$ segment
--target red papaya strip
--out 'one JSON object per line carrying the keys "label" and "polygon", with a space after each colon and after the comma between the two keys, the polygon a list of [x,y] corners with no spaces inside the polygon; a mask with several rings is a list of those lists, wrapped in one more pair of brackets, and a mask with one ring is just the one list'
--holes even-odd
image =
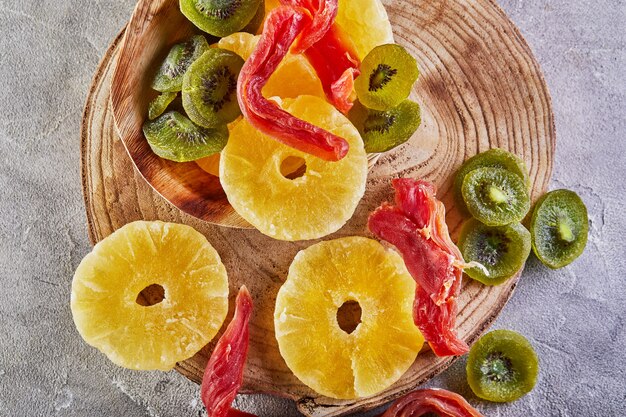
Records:
{"label": "red papaya strip", "polygon": [[285,56],[296,38],[311,21],[306,12],[300,8],[282,6],[270,12],[267,18],[261,38],[254,52],[244,65],[238,78],[238,100],[244,117],[258,130],[291,147],[329,161],[341,160],[348,152],[349,146],[346,140],[310,123],[304,121],[281,109],[276,103],[265,98],[262,94],[262,89]]}
{"label": "red papaya strip", "polygon": [[344,35],[339,27],[335,23],[321,40],[305,51],[305,55],[315,70],[321,82],[328,100],[336,107],[345,114],[352,108],[355,99],[354,88],[354,80],[360,73],[360,62],[351,45],[351,41]]}
{"label": "red papaya strip", "polygon": [[281,4],[291,6],[298,7],[307,10],[310,14],[312,19],[311,23],[304,28],[302,34],[295,42],[291,51],[293,53],[302,53],[321,40],[332,27],[338,12],[338,0],[281,0]]}
{"label": "red papaya strip", "polygon": [[442,417],[484,417],[479,411],[474,408],[461,396],[457,394],[446,390],[438,389],[421,389],[413,392],[395,401],[386,412],[378,417],[415,417],[424,415],[428,413],[433,413]]}
{"label": "red papaya strip", "polygon": [[245,416],[250,414],[231,409],[231,405],[242,385],[244,368],[247,357],[249,342],[249,323],[253,307],[252,298],[244,285],[239,291],[236,301],[236,310],[233,318],[226,330],[217,343],[206,367],[201,387],[201,398],[206,408],[209,417]]}
{"label": "red papaya strip", "polygon": [[408,179],[400,179],[393,182],[396,193],[396,205],[384,204],[371,214],[367,225],[373,234],[395,246],[402,256],[409,272],[416,281],[416,297],[414,303],[414,321],[435,354],[439,356],[461,355],[468,352],[469,348],[466,343],[458,338],[455,328],[457,309],[456,301],[461,290],[462,270],[465,264],[459,250],[451,241],[445,221],[445,207],[435,196],[435,187],[430,183]]}
{"label": "red papaya strip", "polygon": [[338,12],[338,0],[281,0],[281,4],[305,9],[312,17],[311,23],[304,27],[301,35],[295,42],[292,52],[297,53],[304,52],[320,79],[328,100],[337,108],[345,114],[349,112],[355,99],[354,88],[354,80],[359,74],[360,62],[351,41],[347,35],[334,23]]}

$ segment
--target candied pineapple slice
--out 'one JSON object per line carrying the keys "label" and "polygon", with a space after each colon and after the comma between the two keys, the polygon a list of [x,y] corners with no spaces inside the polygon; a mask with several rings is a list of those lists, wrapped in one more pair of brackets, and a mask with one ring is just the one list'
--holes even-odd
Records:
{"label": "candied pineapple slice", "polygon": [[[288,277],[278,294],[274,316],[276,336],[281,354],[289,367],[302,382],[320,394],[339,399],[349,399],[374,395],[396,382],[408,369],[414,361],[423,344],[424,339],[412,320],[412,309],[415,292],[415,283],[398,254],[385,248],[376,241],[361,237],[348,237],[316,244],[298,253],[290,267]],[[338,311],[341,306],[350,301],[357,302],[361,310],[361,321],[350,334],[339,326]]]}
{"label": "candied pineapple slice", "polygon": [[[189,226],[169,223],[138,221],[124,226],[96,245],[80,264],[74,276],[71,297],[71,309],[77,329],[86,342],[100,350],[112,361],[122,367],[141,370],[169,370],[178,362],[193,356],[214,337],[222,325],[228,311],[228,283],[226,271],[217,253],[204,236]],[[146,288],[157,285],[164,290],[164,298],[154,305],[141,305],[139,296]]]}
{"label": "candied pineapple slice", "polygon": [[[220,168],[220,180],[230,203],[241,216],[263,233],[276,239],[291,241],[320,238],[336,231],[350,219],[364,193],[368,167],[366,153],[359,133],[344,115],[322,99],[310,95],[283,101],[283,108],[293,115],[325,129],[347,140],[350,146],[348,154],[339,162],[329,162],[286,146],[252,127],[248,121],[244,119],[236,125],[222,154]],[[302,176],[289,178],[281,170],[281,166],[295,158],[304,162]]]}

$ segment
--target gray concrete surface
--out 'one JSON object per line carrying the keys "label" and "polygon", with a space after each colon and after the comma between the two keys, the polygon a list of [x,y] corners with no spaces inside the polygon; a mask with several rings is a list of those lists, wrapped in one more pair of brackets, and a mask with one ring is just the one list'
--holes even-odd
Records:
{"label": "gray concrete surface", "polygon": [[[18,1],[0,0],[0,243],[0,416],[202,416],[197,387],[175,373],[138,373],[117,368],[81,341],[73,326],[69,306],[70,283],[74,268],[89,250],[79,175],[79,122],[90,79],[107,45],[130,15],[135,0],[30,0]],[[558,137],[557,162],[552,187],[567,187],[579,192],[589,207],[591,226],[587,252],[572,266],[553,273],[531,259],[517,292],[494,327],[518,330],[531,340],[541,357],[541,375],[535,391],[511,405],[495,405],[478,402],[466,386],[463,360],[429,384],[461,392],[489,416],[626,416],[625,256],[626,194],[626,2],[622,0],[501,0],[502,5],[522,30],[543,68],[554,100]],[[243,396],[235,405],[263,416],[294,416],[298,414],[289,402],[261,396]]]}

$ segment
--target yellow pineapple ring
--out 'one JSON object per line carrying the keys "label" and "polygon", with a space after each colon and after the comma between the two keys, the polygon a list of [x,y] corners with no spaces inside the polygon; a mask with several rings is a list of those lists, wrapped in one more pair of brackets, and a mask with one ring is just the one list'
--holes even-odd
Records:
{"label": "yellow pineapple ring", "polygon": [[[140,370],[169,370],[178,362],[193,356],[214,337],[222,325],[228,311],[228,283],[226,271],[216,251],[201,233],[188,226],[170,223],[137,221],[124,226],[102,241],[82,260],[74,276],[71,295],[71,309],[77,329],[86,342],[100,350],[114,363],[123,367]],[[165,297],[160,303],[149,306],[138,305],[138,296],[144,289],[155,284],[164,288]]]}
{"label": "yellow pineapple ring", "polygon": [[[282,107],[290,113],[313,124],[321,127],[347,140],[350,146],[348,154],[339,162],[329,162],[286,146],[258,131],[245,120],[237,124],[231,133],[228,143],[221,155],[220,172],[221,183],[231,205],[242,217],[264,234],[276,239],[291,241],[320,238],[338,230],[350,219],[364,193],[368,167],[367,158],[361,137],[356,129],[345,116],[321,98],[310,96],[301,96],[294,100],[285,100]],[[288,179],[281,172],[281,164],[291,164],[295,157],[306,163],[306,172],[300,178]]]}
{"label": "yellow pineapple ring", "polygon": [[375,47],[380,45],[394,43],[393,33],[391,24],[384,6],[380,0],[339,0],[339,7],[336,22],[340,28],[347,33],[352,41],[361,60]]}
{"label": "yellow pineapple ring", "polygon": [[[415,282],[408,272],[401,257],[395,251],[387,250],[377,241],[361,237],[348,237],[316,244],[298,253],[290,267],[287,280],[278,293],[274,314],[275,332],[281,354],[288,366],[302,382],[320,394],[333,398],[346,399],[371,396],[387,388],[399,379],[413,363],[424,342],[423,337],[413,322],[412,309],[415,291]],[[337,313],[342,304],[355,300],[362,309],[360,324],[349,334],[340,327]]]}

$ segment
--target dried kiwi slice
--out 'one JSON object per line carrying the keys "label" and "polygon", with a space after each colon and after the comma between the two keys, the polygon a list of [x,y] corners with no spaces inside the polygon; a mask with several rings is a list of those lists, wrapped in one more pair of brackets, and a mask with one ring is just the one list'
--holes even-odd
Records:
{"label": "dried kiwi slice", "polygon": [[525,183],[519,176],[504,169],[498,168],[479,168],[468,173],[465,177],[462,187],[462,195],[468,209],[472,216],[486,225],[499,226],[521,221],[527,214],[530,208],[530,197]]}
{"label": "dried kiwi slice", "polygon": [[359,131],[363,139],[366,151],[370,153],[386,152],[406,142],[415,132],[421,123],[421,111],[419,105],[409,100],[405,100],[396,107],[386,111],[370,110],[357,101],[348,115],[352,122]]}
{"label": "dried kiwi slice", "polygon": [[239,31],[249,24],[258,11],[261,0],[180,0],[180,10],[192,23],[202,30],[212,35],[219,37],[224,37]]}
{"label": "dried kiwi slice", "polygon": [[149,105],[148,114],[149,120],[153,120],[160,116],[164,113],[167,108],[177,96],[177,93],[173,92],[165,92],[158,95],[155,99],[151,101]]}
{"label": "dried kiwi slice", "polygon": [[581,255],[585,249],[588,237],[588,216],[586,207],[582,200],[575,192],[563,189],[553,191],[543,196],[536,204],[531,221],[532,246],[536,255],[546,266],[555,269],[568,265]]}
{"label": "dried kiwi slice", "polygon": [[226,125],[219,126],[213,129],[208,129],[197,126],[184,116],[177,112],[173,111],[165,114],[153,121],[146,122],[143,127],[144,133],[153,152],[162,158],[178,162],[184,162],[193,161],[220,152],[227,143],[229,134]]}
{"label": "dried kiwi slice", "polygon": [[386,44],[374,48],[364,59],[361,66],[361,74],[355,81],[355,88],[359,101],[368,108],[382,111],[394,108],[407,99],[415,82],[418,78],[419,72],[416,60],[401,46],[394,44]]}
{"label": "dried kiwi slice", "polygon": [[237,79],[245,60],[233,52],[218,48],[212,48],[207,51],[191,65],[184,78],[182,95],[183,105],[190,119],[197,124],[204,127],[212,127],[233,122],[241,113],[237,98]]}
{"label": "dried kiwi slice", "polygon": [[200,35],[195,35],[186,42],[174,45],[161,65],[152,83],[152,88],[161,92],[176,92],[181,91],[183,83],[183,77],[190,65],[206,51],[210,48],[208,43],[204,37]]}
{"label": "dried kiwi slice", "polygon": [[469,354],[466,367],[468,382],[473,392],[480,398],[495,402],[509,402],[517,399],[531,391],[535,386],[539,370],[538,358],[531,344],[521,334],[508,330],[497,330],[489,333],[478,340],[472,347]]}
{"label": "dried kiwi slice", "polygon": [[504,226],[487,226],[474,219],[470,219],[463,226],[459,240],[459,246],[466,262],[477,262],[483,265],[489,273],[488,276],[482,269],[475,267],[466,269],[464,272],[472,278],[486,285],[497,285],[504,282],[516,274],[523,266],[531,251],[531,234],[521,223],[514,223]]}
{"label": "dried kiwi slice", "polygon": [[523,160],[514,154],[499,148],[494,148],[476,155],[469,159],[460,167],[455,176],[454,189],[455,197],[457,204],[462,212],[467,212],[467,208],[463,200],[462,191],[463,180],[468,173],[476,169],[488,167],[505,169],[519,176],[523,179],[528,189],[530,189],[530,182],[528,170]]}

